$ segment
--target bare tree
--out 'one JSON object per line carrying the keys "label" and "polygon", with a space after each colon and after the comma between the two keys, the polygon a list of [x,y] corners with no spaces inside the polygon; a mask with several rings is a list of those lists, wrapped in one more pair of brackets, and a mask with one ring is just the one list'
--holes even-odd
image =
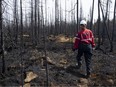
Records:
{"label": "bare tree", "polygon": [[78,7],[79,5],[78,0],[77,1],[77,32],[79,27],[78,24],[79,24],[78,21]]}
{"label": "bare tree", "polygon": [[37,39],[38,41],[37,36],[37,0],[35,0],[35,9],[34,7],[35,11],[35,15],[34,19],[35,17],[34,21],[35,19],[34,31],[34,46],[38,45],[37,44]]}
{"label": "bare tree", "polygon": [[102,14],[103,20],[103,24],[108,38],[110,45],[110,47],[112,43],[110,35],[108,29],[106,22],[105,16],[103,10],[101,2],[100,1],[100,6]]}
{"label": "bare tree", "polygon": [[61,0],[60,1],[60,33],[62,33],[62,11],[61,4]]}
{"label": "bare tree", "polygon": [[58,18],[59,14],[58,5],[58,0],[55,0],[55,35],[58,35],[58,26],[59,22],[58,24],[59,20],[58,22],[59,18],[58,20],[59,16]]}
{"label": "bare tree", "polygon": [[37,45],[39,41],[39,39],[40,35],[39,37],[40,31],[40,0],[38,0],[38,24],[37,31],[38,29],[37,34]]}
{"label": "bare tree", "polygon": [[67,9],[66,0],[65,1],[65,29],[64,30],[66,36],[67,33],[67,13],[66,15]]}
{"label": "bare tree", "polygon": [[33,16],[34,18],[33,13],[33,0],[31,0],[31,30],[30,28],[32,42],[34,46],[34,23]]}
{"label": "bare tree", "polygon": [[83,13],[82,2],[80,4],[80,22],[83,18]]}
{"label": "bare tree", "polygon": [[[110,12],[108,11],[109,5],[110,3],[109,2],[110,0],[107,0],[107,2],[106,2],[106,12],[104,12],[106,14],[104,15],[104,21],[106,22],[108,18],[108,12]],[[101,44],[103,44],[105,40],[105,27],[104,26],[106,25],[104,23],[103,21],[102,28],[104,28],[102,29],[102,41]],[[103,7],[104,8],[104,7]],[[108,27],[107,28],[108,28]],[[108,29],[109,30],[109,29]]]}
{"label": "bare tree", "polygon": [[20,31],[21,43],[22,48],[24,44],[23,37],[23,17],[22,4],[22,0],[20,0]]}
{"label": "bare tree", "polygon": [[17,0],[14,0],[14,26],[15,24],[14,29],[14,34],[15,40],[14,40],[17,45],[18,37],[18,7]]}
{"label": "bare tree", "polygon": [[114,45],[113,46],[114,36],[115,24],[115,19],[116,19],[115,15],[116,11],[116,0],[115,1],[114,10],[114,14],[113,23],[113,27],[111,40],[111,46],[110,50],[112,53],[113,49]]}
{"label": "bare tree", "polygon": [[22,64],[21,71],[21,83],[23,87],[24,82],[24,78],[23,74],[24,74],[23,61],[22,54],[24,46],[23,33],[23,15],[22,4],[22,0],[20,0],[20,44],[21,48],[20,46],[21,56],[21,66]]}
{"label": "bare tree", "polygon": [[97,28],[98,34],[98,45],[96,49],[99,49],[100,47],[101,40],[100,29],[100,0],[98,0],[98,22],[97,20],[98,26],[98,30]]}
{"label": "bare tree", "polygon": [[94,7],[94,0],[93,0],[92,9],[91,19],[90,24],[90,29],[92,30],[93,19]]}
{"label": "bare tree", "polygon": [[1,41],[0,47],[1,53],[0,51],[2,62],[2,73],[5,73],[5,65],[4,52],[4,48],[3,35],[3,31],[2,22],[3,24],[2,20],[3,22],[2,17],[2,10],[3,12],[2,7],[2,0],[0,0],[0,43]]}

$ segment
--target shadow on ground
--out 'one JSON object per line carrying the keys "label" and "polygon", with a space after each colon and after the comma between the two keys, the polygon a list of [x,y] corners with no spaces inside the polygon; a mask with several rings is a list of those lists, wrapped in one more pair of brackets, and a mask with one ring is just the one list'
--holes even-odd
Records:
{"label": "shadow on ground", "polygon": [[85,75],[81,74],[77,68],[76,66],[70,66],[66,68],[66,72],[71,74],[77,77],[81,78],[85,78]]}

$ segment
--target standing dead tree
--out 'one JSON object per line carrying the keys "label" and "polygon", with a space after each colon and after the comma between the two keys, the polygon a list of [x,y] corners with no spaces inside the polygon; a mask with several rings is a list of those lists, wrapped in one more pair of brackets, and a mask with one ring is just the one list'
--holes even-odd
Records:
{"label": "standing dead tree", "polygon": [[59,26],[60,29],[60,35],[62,32],[62,11],[61,4],[61,0],[60,1],[60,25],[59,23],[60,27]]}
{"label": "standing dead tree", "polygon": [[90,23],[90,27],[91,31],[92,29],[93,25],[92,27],[93,22],[93,18],[94,8],[94,0],[93,0],[92,9],[91,19]]}
{"label": "standing dead tree", "polygon": [[24,44],[23,37],[23,17],[22,4],[22,0],[20,0],[20,34],[21,42],[21,46],[22,48]]}
{"label": "standing dead tree", "polygon": [[66,0],[65,1],[65,31],[64,31],[66,36],[67,32],[67,16],[66,11],[67,13],[66,9],[67,10]]}
{"label": "standing dead tree", "polygon": [[79,5],[78,0],[77,1],[77,32],[78,30],[79,26],[78,23],[79,25],[78,18],[78,9]]}
{"label": "standing dead tree", "polygon": [[23,77],[24,73],[24,69],[23,64],[24,66],[23,62],[23,58],[22,55],[24,46],[23,33],[23,15],[22,4],[22,0],[20,0],[20,44],[21,48],[20,46],[21,56],[21,67],[22,65],[21,70],[21,81],[22,87],[23,87],[24,81],[24,75]]}
{"label": "standing dead tree", "polygon": [[2,0],[0,0],[0,44],[1,42],[0,47],[0,53],[2,61],[2,73],[5,73],[5,65],[4,52],[4,47],[3,34],[3,29],[2,25],[3,21],[2,23],[3,19],[2,21]]}
{"label": "standing dead tree", "polygon": [[[107,0],[106,5],[106,12],[103,13],[103,10],[102,13],[103,15],[104,13],[104,21],[107,22],[108,18],[108,11],[109,13],[108,9],[109,11],[108,7],[109,9],[110,0]],[[103,44],[105,40],[105,26],[104,28],[105,25],[103,21],[102,28],[103,26],[102,33],[102,42],[101,43]],[[105,9],[104,5],[103,8]],[[108,26],[106,27],[108,28]],[[106,23],[106,25],[107,25],[107,24]],[[108,29],[108,30],[109,30],[110,29]]]}
{"label": "standing dead tree", "polygon": [[98,33],[98,44],[97,49],[101,48],[100,47],[100,0],[98,0],[98,22],[97,20],[98,26],[98,31],[97,29]]}
{"label": "standing dead tree", "polygon": [[58,29],[59,19],[59,15],[58,4],[58,0],[55,0],[55,35],[58,35]]}
{"label": "standing dead tree", "polygon": [[38,21],[37,30],[37,45],[39,42],[40,35],[39,37],[40,31],[40,0],[38,0],[38,15],[37,13],[38,17]]}
{"label": "standing dead tree", "polygon": [[17,45],[18,37],[18,4],[17,6],[18,1],[16,0],[14,0],[14,41]]}
{"label": "standing dead tree", "polygon": [[33,26],[34,28],[34,23],[33,16],[34,18],[33,13],[33,0],[31,0],[31,29],[30,30],[32,43],[34,46],[34,29]]}
{"label": "standing dead tree", "polygon": [[83,13],[82,2],[80,4],[80,18],[79,16],[80,22],[83,18]]}
{"label": "standing dead tree", "polygon": [[[47,19],[45,19],[45,26],[44,23],[43,24],[43,31],[44,43],[44,49],[45,59],[45,63],[46,75],[46,86],[48,87],[49,85],[48,80],[49,82],[49,75],[48,77],[49,73],[48,75],[48,69],[47,56],[47,47],[46,38],[47,40],[46,33],[47,33],[45,27],[46,23],[47,25]],[[45,13],[47,17],[47,6],[45,5],[45,12]],[[47,4],[47,0],[45,0],[45,3],[46,5]]]}
{"label": "standing dead tree", "polygon": [[34,7],[35,11],[35,17],[34,21],[35,19],[34,30],[34,44],[36,47],[37,43],[37,39],[38,41],[37,36],[37,0],[35,0],[35,9]]}
{"label": "standing dead tree", "polygon": [[116,0],[115,0],[114,11],[113,23],[113,27],[111,39],[111,46],[110,51],[112,52],[113,51],[113,47],[114,35],[115,26],[115,22],[116,16],[115,18],[116,8]]}
{"label": "standing dead tree", "polygon": [[111,38],[109,34],[108,27],[107,26],[105,17],[102,6],[101,1],[100,2],[100,6],[102,14],[103,20],[103,24],[106,31],[106,32],[110,45],[110,47],[112,43]]}

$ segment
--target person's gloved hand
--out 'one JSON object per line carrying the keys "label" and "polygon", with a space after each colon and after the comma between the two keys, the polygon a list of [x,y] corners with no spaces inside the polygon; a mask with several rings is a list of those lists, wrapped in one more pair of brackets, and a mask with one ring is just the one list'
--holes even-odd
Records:
{"label": "person's gloved hand", "polygon": [[73,49],[72,47],[72,51],[75,51],[74,47]]}
{"label": "person's gloved hand", "polygon": [[95,48],[95,47],[91,49],[93,50],[97,49]]}
{"label": "person's gloved hand", "polygon": [[78,49],[72,48],[72,51],[76,51]]}

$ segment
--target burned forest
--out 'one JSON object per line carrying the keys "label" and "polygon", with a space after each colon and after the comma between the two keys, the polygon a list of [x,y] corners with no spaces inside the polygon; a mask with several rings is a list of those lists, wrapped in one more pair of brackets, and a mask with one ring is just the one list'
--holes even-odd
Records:
{"label": "burned forest", "polygon": [[[16,87],[14,86],[21,87],[78,87],[116,87],[116,0],[90,0],[83,2],[85,0],[0,0],[0,87]],[[74,45],[76,33],[80,31],[80,20],[87,20],[87,28],[93,32],[94,36],[94,40],[96,45],[93,51],[92,60],[91,67],[92,65],[92,73],[90,78],[85,78],[84,73],[85,75],[86,64],[82,55],[82,67],[79,69],[76,68],[77,61],[76,57],[78,53],[78,50],[72,51]],[[84,8],[84,3],[88,5],[87,9]]]}

